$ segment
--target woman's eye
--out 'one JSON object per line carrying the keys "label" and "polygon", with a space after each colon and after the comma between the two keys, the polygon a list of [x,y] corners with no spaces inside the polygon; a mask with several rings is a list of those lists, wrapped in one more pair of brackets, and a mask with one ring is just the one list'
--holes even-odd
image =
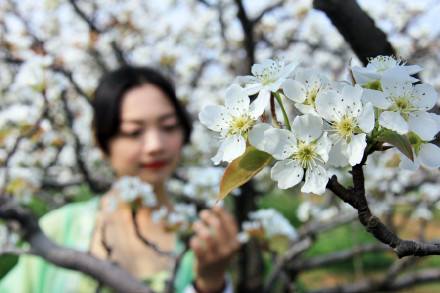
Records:
{"label": "woman's eye", "polygon": [[180,124],[176,124],[178,123],[169,125],[164,125],[163,124],[162,129],[168,132],[171,132],[179,129],[180,128]]}
{"label": "woman's eye", "polygon": [[132,131],[120,131],[119,135],[123,137],[134,138],[135,138],[139,137],[142,133],[142,131],[140,130],[136,130]]}

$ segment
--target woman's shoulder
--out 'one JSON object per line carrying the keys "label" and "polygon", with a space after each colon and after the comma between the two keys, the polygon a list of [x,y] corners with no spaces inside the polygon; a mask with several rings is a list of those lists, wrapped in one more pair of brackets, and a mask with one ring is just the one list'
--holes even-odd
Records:
{"label": "woman's shoulder", "polygon": [[87,201],[71,203],[67,204],[62,207],[49,212],[39,219],[39,223],[43,231],[51,238],[57,242],[59,242],[69,234],[71,234],[82,229],[89,230],[89,228],[94,227],[96,216],[99,207],[100,197],[95,197]]}
{"label": "woman's shoulder", "polygon": [[80,216],[82,215],[87,216],[94,212],[98,210],[100,197],[94,197],[86,201],[79,202],[69,203],[61,207],[51,211],[40,218],[40,224],[42,224],[56,220],[61,220],[67,217],[76,216]]}

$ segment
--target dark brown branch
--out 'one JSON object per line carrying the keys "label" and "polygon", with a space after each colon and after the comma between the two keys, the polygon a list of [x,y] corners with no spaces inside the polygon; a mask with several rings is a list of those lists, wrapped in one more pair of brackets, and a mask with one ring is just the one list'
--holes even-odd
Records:
{"label": "dark brown branch", "polygon": [[273,94],[271,91],[270,96],[270,110],[271,116],[273,120],[273,122],[277,127],[282,128],[283,128],[282,125],[277,119],[275,104],[275,99]]}
{"label": "dark brown branch", "polygon": [[118,47],[116,42],[114,41],[112,41],[111,44],[111,46],[116,56],[116,58],[120,67],[122,67],[128,65],[127,61],[124,55],[124,52]]}
{"label": "dark brown branch", "polygon": [[255,62],[255,48],[256,44],[254,38],[254,24],[248,17],[245,10],[242,0],[235,0],[238,9],[237,16],[241,24],[243,30],[244,38],[244,47],[246,51],[247,55],[246,61],[248,65],[244,68],[248,68],[249,72],[251,67]]}
{"label": "dark brown branch", "polygon": [[24,240],[29,243],[33,253],[43,258],[47,261],[57,266],[78,271],[88,275],[100,282],[112,288],[118,292],[138,292],[153,293],[153,291],[147,286],[135,279],[129,274],[118,266],[97,258],[89,254],[75,250],[62,247],[53,242],[43,233],[38,224],[38,220],[28,211],[20,207],[10,199],[6,197],[0,197],[0,218],[9,221],[17,221],[20,225]]}
{"label": "dark brown branch", "polygon": [[90,103],[90,101],[91,97],[85,92],[83,90],[75,81],[73,78],[73,76],[72,72],[66,69],[61,66],[57,65],[58,66],[53,66],[52,69],[56,72],[58,72],[64,74],[69,80],[73,86],[76,91]]}
{"label": "dark brown branch", "polygon": [[365,181],[361,164],[353,166],[352,171],[354,187],[350,189],[347,189],[338,183],[336,177],[334,176],[329,180],[327,187],[345,202],[349,204],[358,211],[358,216],[359,220],[374,237],[383,243],[392,247],[399,258],[412,255],[417,256],[436,255],[440,255],[440,243],[426,243],[409,240],[402,240],[396,235],[377,217],[372,214],[369,208],[365,195],[364,181]]}
{"label": "dark brown branch", "polygon": [[324,256],[312,258],[313,259],[299,260],[292,262],[288,267],[289,271],[297,272],[301,271],[301,272],[321,267],[351,259],[362,254],[370,252],[381,252],[390,250],[389,246],[379,243],[369,243],[361,246],[346,250],[342,251],[333,252],[330,254]]}
{"label": "dark brown branch", "polygon": [[27,254],[35,254],[30,250],[26,250],[20,249],[16,247],[3,247],[0,251],[0,257],[4,255],[15,255],[17,256]]}
{"label": "dark brown branch", "polygon": [[174,287],[175,279],[177,275],[177,271],[183,258],[183,257],[189,249],[189,248],[187,245],[184,250],[177,255],[172,266],[171,273],[169,278],[166,282],[166,287],[163,293],[173,293],[175,289]]}
{"label": "dark brown branch", "polygon": [[[88,16],[82,11],[78,5],[76,0],[69,0],[69,1],[77,15],[87,24],[89,28],[91,33],[100,33],[100,31],[98,28]],[[101,55],[97,50],[92,47],[89,50],[90,53],[94,58],[96,62],[101,69],[102,71],[107,72],[108,70],[107,66],[103,60]]]}
{"label": "dark brown branch", "polygon": [[[378,280],[363,280],[345,285],[331,288],[326,288],[310,291],[307,293],[365,293],[388,292],[396,292],[402,289],[406,289],[421,284],[426,284],[430,282],[437,282],[440,278],[440,269],[424,269],[414,273],[404,274],[403,276],[396,279],[388,279],[385,277]],[[403,265],[400,269],[404,267]]]}
{"label": "dark brown branch", "polygon": [[328,17],[344,38],[351,46],[353,50],[361,62],[365,65],[368,63],[368,58],[377,56],[378,55],[395,55],[395,52],[388,40],[386,34],[376,27],[374,21],[363,11],[355,0],[314,0],[313,3],[314,8],[323,11]]}
{"label": "dark brown branch", "polygon": [[177,257],[175,253],[170,251],[164,251],[159,248],[155,243],[153,243],[144,237],[140,232],[139,227],[137,223],[136,216],[137,214],[135,209],[133,209],[132,212],[132,219],[136,234],[139,239],[146,245],[152,249],[157,253],[171,258],[174,259]]}
{"label": "dark brown branch", "polygon": [[280,274],[285,268],[288,263],[293,259],[304,252],[313,244],[312,238],[308,237],[298,242],[294,243],[287,251],[285,251],[270,273],[268,280],[265,284],[263,292],[271,292],[274,283]]}
{"label": "dark brown branch", "polygon": [[74,9],[74,10],[78,15],[82,19],[86,22],[92,32],[98,32],[100,31],[95,25],[92,20],[90,20],[87,16],[79,7],[76,0],[69,0],[69,1]]}

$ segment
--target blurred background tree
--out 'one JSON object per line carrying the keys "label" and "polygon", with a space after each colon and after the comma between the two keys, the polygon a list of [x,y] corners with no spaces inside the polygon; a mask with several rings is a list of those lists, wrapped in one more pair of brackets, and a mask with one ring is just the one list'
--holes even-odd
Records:
{"label": "blurred background tree", "polygon": [[[325,73],[331,80],[347,80],[347,65],[365,65],[368,57],[393,54],[425,68],[418,78],[440,90],[439,24],[440,4],[433,0],[408,1],[336,0],[326,1],[296,0],[262,1],[228,0],[169,0],[165,1],[69,0],[0,0],[0,189],[0,278],[15,264],[17,255],[28,252],[21,247],[23,240],[28,241],[39,231],[35,220],[49,211],[71,202],[85,200],[106,190],[112,181],[112,174],[93,142],[90,126],[91,117],[90,98],[99,78],[105,71],[127,64],[159,67],[176,83],[178,94],[194,118],[194,134],[177,177],[186,184],[191,183],[191,167],[212,167],[211,159],[218,145],[214,138],[195,118],[205,105],[220,103],[226,88],[240,75],[249,74],[251,66],[265,58],[279,58],[287,62],[301,60],[301,65]],[[264,170],[256,179],[240,188],[240,195],[226,198],[226,203],[235,213],[240,223],[246,221],[251,210],[273,207],[283,213],[297,230],[300,240],[275,261],[262,254],[260,243],[251,240],[240,252],[234,265],[234,279],[238,292],[439,292],[440,260],[436,257],[407,257],[399,260],[390,248],[377,242],[357,221],[355,212],[329,192],[322,197],[302,194],[296,187],[283,192],[276,190]],[[421,169],[416,172],[405,172],[395,168],[398,164],[396,156],[391,153],[379,158],[371,158],[365,170],[368,199],[372,210],[400,236],[427,241],[438,240],[439,201],[440,195],[438,170]],[[212,200],[216,195],[205,191],[202,197],[194,199],[185,194],[179,198],[187,201]],[[104,279],[99,272],[89,272],[80,265],[75,268]],[[31,241],[32,252],[43,255]],[[268,266],[263,264],[277,261],[279,265]]]}

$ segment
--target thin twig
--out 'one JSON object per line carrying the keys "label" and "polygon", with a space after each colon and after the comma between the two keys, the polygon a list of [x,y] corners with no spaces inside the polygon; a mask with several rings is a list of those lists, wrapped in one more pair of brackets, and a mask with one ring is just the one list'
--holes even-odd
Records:
{"label": "thin twig", "polygon": [[135,209],[133,209],[132,212],[132,219],[136,234],[141,241],[146,245],[153,249],[153,250],[159,254],[175,259],[177,257],[175,253],[170,251],[165,251],[161,250],[158,246],[147,239],[140,233],[139,227],[136,218],[137,213]]}

